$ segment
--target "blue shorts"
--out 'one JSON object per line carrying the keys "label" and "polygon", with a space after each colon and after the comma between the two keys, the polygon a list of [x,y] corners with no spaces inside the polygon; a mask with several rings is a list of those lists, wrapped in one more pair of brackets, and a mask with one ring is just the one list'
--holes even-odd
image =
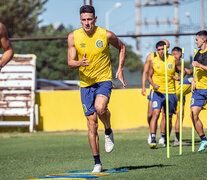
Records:
{"label": "blue shorts", "polygon": [[[166,114],[166,95],[165,93],[153,92],[152,103],[152,112],[155,109],[159,109],[161,110],[164,105],[164,110]],[[176,94],[168,94],[169,104],[169,115],[171,115],[175,113],[176,111],[177,103],[177,99]]]}
{"label": "blue shorts", "polygon": [[106,96],[108,99],[108,103],[110,98],[111,92],[112,87],[113,89],[112,82],[110,81],[102,81],[104,82],[100,82],[88,87],[81,87],[81,98],[83,109],[86,117],[87,116],[93,114],[96,110],[94,105],[96,97],[96,96],[101,94],[102,95]]}
{"label": "blue shorts", "polygon": [[152,101],[152,89],[151,89],[149,94],[147,98],[149,101]]}
{"label": "blue shorts", "polygon": [[202,107],[204,106],[207,99],[207,89],[196,89],[195,89],[193,94],[192,92],[191,103],[191,107],[198,106],[198,107]]}

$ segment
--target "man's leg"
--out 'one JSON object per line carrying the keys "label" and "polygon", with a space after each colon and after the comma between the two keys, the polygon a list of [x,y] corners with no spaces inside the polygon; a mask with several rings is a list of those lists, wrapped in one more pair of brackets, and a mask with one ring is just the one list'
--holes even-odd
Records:
{"label": "man's leg", "polygon": [[203,129],[203,125],[199,118],[199,114],[202,109],[202,107],[194,106],[192,107],[191,108],[191,115],[194,126],[196,131],[200,137],[201,138],[201,142],[200,146],[198,150],[200,152],[204,151],[207,146],[207,140]]}
{"label": "man's leg", "polygon": [[99,145],[98,128],[98,124],[97,115],[95,111],[92,115],[86,116],[87,118],[88,134],[88,138],[89,142],[92,152],[94,158],[95,164],[94,168],[92,172],[97,173],[102,171],[102,167],[100,159],[99,149]]}
{"label": "man's leg", "polygon": [[152,106],[151,105],[152,101],[150,99],[148,102],[148,107],[147,120],[150,128],[150,124],[152,117]]}
{"label": "man's leg", "polygon": [[162,106],[162,117],[160,125],[160,135],[159,144],[160,144],[164,145],[165,144],[166,134],[166,121],[165,116],[164,109]]}
{"label": "man's leg", "polygon": [[[152,106],[151,105],[152,101],[150,99],[148,102],[148,106],[147,119],[149,127],[150,129],[150,124],[152,117]],[[152,143],[151,142],[151,134],[149,134],[148,139],[148,144]]]}
{"label": "man's leg", "polygon": [[156,137],[157,125],[157,121],[159,117],[160,111],[160,109],[155,109],[154,108],[153,113],[150,125],[151,140],[150,148],[156,148]]}
{"label": "man's leg", "polygon": [[107,107],[108,102],[108,98],[106,96],[102,95],[97,95],[96,99],[95,100],[95,105],[96,111],[100,120],[101,120],[104,125],[105,129],[105,148],[106,152],[112,152],[113,148],[114,148],[114,144],[113,133],[111,129],[110,118],[110,112]]}

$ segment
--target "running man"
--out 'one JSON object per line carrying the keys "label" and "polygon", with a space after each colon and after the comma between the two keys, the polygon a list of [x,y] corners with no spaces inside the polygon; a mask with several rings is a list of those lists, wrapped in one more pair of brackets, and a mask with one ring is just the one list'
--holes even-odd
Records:
{"label": "running man", "polygon": [[[150,126],[151,139],[150,148],[156,148],[156,139],[157,123],[162,107],[164,107],[164,111],[166,111],[165,108],[166,97],[165,78],[165,71],[164,50],[164,45],[166,45],[163,41],[159,41],[156,45],[156,50],[158,54],[158,55],[155,59],[151,61],[150,66],[148,79],[153,88],[152,105],[152,110],[153,112],[151,121]],[[177,103],[177,99],[175,91],[175,86],[173,76],[175,74],[175,70],[176,68],[180,71],[181,68],[179,63],[176,62],[174,56],[167,54],[167,58],[168,76],[168,82],[169,104],[169,112],[170,130],[172,127],[172,116],[174,112],[175,114]],[[166,135],[165,138],[166,140]]]}
{"label": "running man", "polygon": [[[146,83],[148,75],[150,64],[151,61],[157,57],[157,52],[152,52],[154,53],[151,53],[147,56],[144,66],[142,77],[142,90],[141,92],[144,97],[146,94]],[[151,98],[152,94],[152,88],[150,88],[150,93],[147,98],[149,100],[148,103],[148,107],[147,120],[150,128],[150,124],[152,116],[152,109],[151,104],[152,96]],[[163,116],[165,116],[163,113],[162,117],[161,126],[161,130],[159,144],[164,144],[164,135],[162,131],[164,127],[163,126],[163,122],[165,121],[165,117]],[[164,39],[160,41],[166,42],[167,50],[169,50],[170,44],[168,40]],[[152,143],[151,142],[151,135],[149,135],[148,140],[148,144]]]}
{"label": "running man", "polygon": [[204,106],[207,99],[207,32],[206,30],[202,30],[196,34],[196,43],[199,50],[195,53],[194,60],[192,63],[192,66],[195,67],[195,74],[192,82],[192,86],[191,90],[192,92],[191,105],[191,115],[194,126],[197,133],[200,137],[201,140],[200,145],[198,152],[201,152],[205,150],[207,146],[207,139],[204,132],[203,127],[203,125],[199,117],[200,112]]}
{"label": "running man", "polygon": [[[176,115],[177,115],[175,125],[175,137],[174,146],[179,146],[179,137],[180,119],[180,94],[181,88],[179,72],[176,68],[176,73],[173,77],[175,80],[176,94],[177,98],[177,102]],[[182,121],[184,118],[184,110],[185,100],[185,96],[191,92],[191,83],[193,78],[191,77],[183,80],[183,102]],[[175,58],[175,61],[180,62],[182,55],[182,49],[179,47],[174,47],[172,50],[172,54]],[[193,71],[194,70],[190,69],[184,68],[184,76],[185,74],[189,75],[192,75]],[[187,143],[183,142],[183,145],[187,145]]]}
{"label": "running man", "polygon": [[92,152],[94,158],[95,164],[94,168],[92,172],[97,173],[102,171],[102,165],[100,159],[99,147],[98,124],[98,116],[104,125],[105,129],[105,148],[106,152],[112,152],[114,146],[113,133],[111,128],[110,119],[110,112],[107,107],[110,98],[112,86],[112,79],[111,64],[109,56],[109,44],[110,44],[119,50],[119,64],[118,69],[116,74],[116,78],[120,80],[124,88],[126,85],[123,74],[124,65],[126,52],[126,48],[124,44],[118,39],[114,33],[102,28],[95,25],[97,18],[94,7],[89,5],[85,5],[80,8],[80,21],[82,28],[76,30],[68,35],[68,64],[70,68],[79,68],[81,99],[84,112],[87,119],[88,131],[88,136],[89,142]]}
{"label": "running man", "polygon": [[0,71],[1,73],[1,69],[12,59],[13,55],[13,49],[8,37],[8,34],[5,26],[0,22],[0,46],[3,48],[4,52],[2,58],[1,56],[0,65]]}

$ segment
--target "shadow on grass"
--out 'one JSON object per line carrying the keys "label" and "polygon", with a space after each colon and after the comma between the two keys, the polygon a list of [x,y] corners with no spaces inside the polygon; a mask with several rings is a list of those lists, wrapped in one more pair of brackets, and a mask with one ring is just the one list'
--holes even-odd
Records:
{"label": "shadow on grass", "polygon": [[155,165],[151,165],[139,166],[124,166],[116,168],[115,167],[116,171],[122,170],[121,169],[133,170],[142,169],[155,168],[159,167],[158,168],[168,167],[171,166],[175,166],[173,165],[168,165],[159,164]]}

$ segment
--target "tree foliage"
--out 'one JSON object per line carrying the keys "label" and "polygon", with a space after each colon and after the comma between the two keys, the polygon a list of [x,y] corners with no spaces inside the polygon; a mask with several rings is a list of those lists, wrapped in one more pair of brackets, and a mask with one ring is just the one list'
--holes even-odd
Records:
{"label": "tree foliage", "polygon": [[[18,41],[12,42],[14,48],[14,52],[18,54],[35,54],[37,57],[36,70],[37,68],[37,78],[55,79],[59,80],[72,79],[78,79],[78,71],[73,69],[69,69],[68,67],[67,60],[67,47],[68,49],[67,39],[60,39],[58,40],[49,40],[27,41]],[[60,32],[61,31],[54,30],[52,26],[51,26],[44,30],[45,31],[39,30],[37,31],[28,37],[49,37],[66,36],[72,31],[72,27],[67,28]]]}
{"label": "tree foliage", "polygon": [[15,37],[13,36],[19,37],[23,37],[26,33],[26,35],[30,34],[36,30],[41,20],[38,20],[38,16],[44,12],[46,10],[43,8],[44,4],[49,0],[0,0],[0,12],[1,22],[6,26],[8,31],[9,37]]}
{"label": "tree foliage", "polygon": [[[27,41],[16,41],[12,42],[14,49],[15,54],[35,54],[37,57],[37,78],[55,79],[60,80],[74,79],[75,80],[79,79],[78,70],[76,69],[69,69],[67,62],[67,53],[68,45],[66,39],[62,39],[58,40],[49,40]],[[73,31],[72,27],[68,27],[68,28],[61,31],[55,30],[52,25],[47,27],[44,31],[40,29],[27,37],[49,37],[66,36],[72,31]],[[129,71],[134,71],[141,70],[143,66],[139,56],[134,53],[131,46],[127,45],[127,52],[125,64]],[[119,61],[119,51],[115,48],[110,46],[110,57],[112,62],[112,66],[113,78],[117,70],[118,65]]]}

